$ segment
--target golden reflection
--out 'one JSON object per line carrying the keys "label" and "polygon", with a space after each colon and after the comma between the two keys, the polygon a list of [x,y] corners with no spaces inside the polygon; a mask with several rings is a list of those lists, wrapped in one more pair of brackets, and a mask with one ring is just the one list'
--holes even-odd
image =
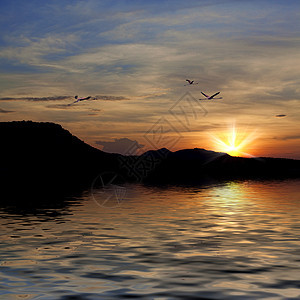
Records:
{"label": "golden reflection", "polygon": [[[65,289],[73,284],[77,291],[91,290],[100,293],[105,289],[113,285],[120,289],[129,284],[136,285],[151,284],[154,278],[163,278],[164,282],[184,279],[187,271],[197,275],[195,289],[199,286],[199,274],[205,273],[204,285],[209,274],[219,277],[217,281],[211,280],[211,285],[223,287],[227,286],[228,274],[236,276],[237,288],[244,289],[250,288],[253,281],[261,280],[272,283],[273,279],[287,278],[296,281],[297,269],[289,268],[297,263],[299,244],[299,180],[291,181],[257,182],[253,181],[231,182],[209,187],[168,187],[154,188],[136,185],[127,187],[126,199],[122,200],[119,207],[113,208],[100,207],[94,200],[86,195],[81,200],[81,204],[68,207],[69,214],[61,218],[48,218],[46,223],[42,215],[39,223],[25,216],[12,220],[10,216],[2,213],[5,218],[0,218],[4,245],[2,266],[9,271],[6,276],[11,276],[11,286],[15,290],[16,278],[20,278],[20,269],[34,271],[36,276],[45,276],[45,270],[49,271],[49,285],[54,286],[59,283],[58,288]],[[284,296],[292,295],[297,296],[297,291],[284,289]],[[35,293],[37,286],[32,290],[27,286],[28,292]],[[212,272],[205,272],[208,268],[212,268]]]}

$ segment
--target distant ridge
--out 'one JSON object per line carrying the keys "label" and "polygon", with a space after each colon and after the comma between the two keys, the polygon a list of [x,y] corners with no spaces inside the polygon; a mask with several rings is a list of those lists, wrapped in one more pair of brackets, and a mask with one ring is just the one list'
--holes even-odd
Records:
{"label": "distant ridge", "polygon": [[151,150],[139,156],[123,156],[119,154],[112,154],[104,152],[85,143],[57,124],[48,122],[42,123],[27,121],[15,121],[13,122],[0,122],[0,135],[1,143],[0,152],[2,160],[0,167],[0,187],[11,190],[12,194],[21,189],[25,191],[38,190],[49,191],[89,187],[94,178],[103,172],[115,172],[119,174],[127,181],[132,181],[162,183],[199,183],[208,180],[255,179],[276,178],[287,178],[300,177],[300,161],[291,159],[267,158],[249,158],[233,157],[224,153],[220,153],[199,148],[181,150],[173,152],[165,148],[157,150]]}
{"label": "distant ridge", "polygon": [[[300,161],[292,159],[274,158],[263,157],[257,158],[253,158],[233,157],[228,154],[220,152],[216,152],[198,148],[193,149],[185,149],[174,152],[168,151],[168,155],[164,157],[156,167],[147,174],[145,181],[167,183],[199,183],[213,180],[217,181],[230,180],[259,179],[283,179],[300,177]],[[156,157],[163,150],[159,149],[156,153]],[[164,149],[163,153],[167,153]],[[143,155],[150,155],[148,153]]]}

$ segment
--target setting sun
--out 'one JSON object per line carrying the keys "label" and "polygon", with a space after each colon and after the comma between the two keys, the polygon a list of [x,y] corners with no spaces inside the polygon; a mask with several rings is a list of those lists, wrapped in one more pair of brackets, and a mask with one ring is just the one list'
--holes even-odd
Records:
{"label": "setting sun", "polygon": [[224,152],[232,156],[252,156],[251,154],[247,153],[246,152],[246,148],[249,144],[255,140],[257,136],[253,132],[249,133],[245,132],[238,132],[235,127],[235,124],[232,124],[230,129],[229,132],[224,134],[220,136],[216,136],[212,135],[212,137],[214,144],[215,150],[218,151]]}

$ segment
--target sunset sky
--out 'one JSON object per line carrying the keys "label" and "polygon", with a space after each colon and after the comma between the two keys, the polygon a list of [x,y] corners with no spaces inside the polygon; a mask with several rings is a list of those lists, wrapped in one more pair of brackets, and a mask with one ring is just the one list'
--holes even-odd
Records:
{"label": "sunset sky", "polygon": [[[0,39],[0,121],[27,120],[59,123],[73,134],[95,147],[109,151],[128,152],[132,141],[137,141],[140,151],[156,148],[166,147],[173,151],[184,148],[202,148],[221,151],[215,142],[216,138],[227,142],[235,127],[237,141],[246,140],[241,151],[256,156],[274,156],[300,159],[300,4],[297,0],[201,0],[103,1],[91,0],[79,1],[1,0]],[[220,90],[223,99],[212,101],[200,101],[202,91],[210,95]],[[83,101],[70,106],[76,96],[92,96],[92,100]],[[186,86],[186,79],[196,80],[197,85]]]}

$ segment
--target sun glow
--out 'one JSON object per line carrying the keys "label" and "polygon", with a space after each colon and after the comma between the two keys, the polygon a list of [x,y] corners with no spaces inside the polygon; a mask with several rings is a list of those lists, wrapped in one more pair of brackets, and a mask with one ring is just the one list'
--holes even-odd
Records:
{"label": "sun glow", "polygon": [[245,148],[252,142],[257,138],[257,134],[254,132],[249,133],[245,132],[238,132],[235,127],[235,124],[233,123],[228,133],[218,137],[213,135],[212,137],[216,151],[224,152],[232,156],[241,156],[252,157],[252,155],[248,153],[245,152]]}

